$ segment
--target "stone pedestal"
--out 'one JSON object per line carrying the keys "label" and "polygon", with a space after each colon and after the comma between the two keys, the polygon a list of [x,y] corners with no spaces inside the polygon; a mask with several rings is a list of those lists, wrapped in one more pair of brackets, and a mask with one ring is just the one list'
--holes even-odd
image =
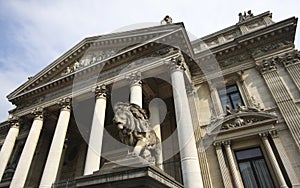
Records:
{"label": "stone pedestal", "polygon": [[147,166],[135,168],[136,167],[117,166],[109,171],[101,170],[90,175],[85,176],[75,179],[74,186],[79,188],[81,187],[90,188],[94,187],[109,188],[113,187],[132,188],[153,188],[151,187],[160,188],[167,188],[171,187],[176,188],[183,188],[183,185],[175,180],[175,179],[164,172],[160,169],[154,166]]}

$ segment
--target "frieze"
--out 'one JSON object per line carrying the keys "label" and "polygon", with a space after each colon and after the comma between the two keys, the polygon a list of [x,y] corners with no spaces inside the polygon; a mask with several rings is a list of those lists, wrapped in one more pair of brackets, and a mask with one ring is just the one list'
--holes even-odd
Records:
{"label": "frieze", "polygon": [[272,43],[268,44],[261,47],[256,48],[252,51],[252,55],[255,56],[259,56],[264,54],[270,51],[271,51],[284,48],[288,46],[293,45],[293,43],[289,41],[282,41],[284,42],[280,42]]}
{"label": "frieze", "polygon": [[223,67],[231,66],[234,65],[238,64],[243,61],[249,58],[250,58],[250,56],[246,54],[242,54],[240,55],[234,56],[229,58],[225,60],[220,62],[220,66]]}

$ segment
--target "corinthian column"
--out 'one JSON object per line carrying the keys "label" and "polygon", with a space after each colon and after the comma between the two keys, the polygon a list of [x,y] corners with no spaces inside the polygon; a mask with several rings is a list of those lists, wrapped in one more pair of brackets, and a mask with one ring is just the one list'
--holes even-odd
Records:
{"label": "corinthian column", "polygon": [[169,64],[171,72],[171,77],[175,110],[177,126],[178,138],[180,151],[183,181],[185,188],[199,188],[203,187],[203,183],[201,174],[200,169],[199,162],[195,140],[190,110],[187,96],[185,83],[184,76],[184,71],[185,69],[184,64],[184,60],[181,54],[176,58],[172,58]]}
{"label": "corinthian column", "polygon": [[129,80],[130,84],[130,103],[136,104],[140,106],[142,109],[142,102],[143,104],[142,97],[142,87],[141,74],[140,72],[137,72],[127,75],[127,79]]}
{"label": "corinthian column", "polygon": [[19,133],[19,125],[18,118],[16,117],[14,117],[10,119],[10,122],[11,126],[7,135],[5,139],[2,147],[0,153],[0,183],[5,170],[5,169],[9,160],[15,144],[16,139]]}
{"label": "corinthian column", "polygon": [[88,148],[85,164],[84,175],[92,174],[95,171],[99,170],[100,166],[101,153],[104,127],[105,118],[106,104],[106,89],[105,85],[100,85],[102,86],[97,86],[95,90],[96,97],[96,101],[94,109],[93,120],[89,139]]}
{"label": "corinthian column", "polygon": [[23,188],[25,184],[28,174],[32,161],[36,147],[37,146],[40,134],[43,124],[43,112],[41,108],[37,108],[31,113],[33,113],[35,117],[33,122],[25,144],[21,155],[15,172],[12,181],[10,185],[10,188]]}
{"label": "corinthian column", "polygon": [[51,187],[51,186],[56,180],[57,175],[62,153],[66,135],[70,117],[71,109],[71,99],[69,98],[65,98],[58,101],[58,102],[61,107],[60,113],[56,127],[52,142],[50,148],[42,177],[40,184],[40,187]]}

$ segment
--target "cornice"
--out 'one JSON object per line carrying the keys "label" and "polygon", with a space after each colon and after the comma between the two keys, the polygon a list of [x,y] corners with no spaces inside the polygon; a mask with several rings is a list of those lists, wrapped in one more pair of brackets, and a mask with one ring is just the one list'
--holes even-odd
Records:
{"label": "cornice", "polygon": [[[36,75],[23,84],[10,94],[6,97],[11,101],[23,94],[27,94],[28,92],[24,93],[20,93],[26,88],[33,87],[38,84],[42,81],[60,68],[64,66],[72,61],[76,62],[75,61],[78,57],[78,55],[82,54],[85,50],[91,46],[97,46],[97,45],[101,46],[113,44],[114,45],[123,44],[123,46],[127,42],[132,42],[136,44],[141,40],[143,40],[142,43],[148,43],[154,41],[158,41],[162,39],[161,43],[165,42],[163,38],[175,32],[180,31],[185,31],[184,27],[182,23],[173,24],[163,25],[152,27],[123,32],[114,33],[106,35],[101,36],[89,37],[84,39],[52,63],[49,65]],[[48,82],[56,82],[56,80]],[[186,43],[186,48],[188,45]],[[41,86],[38,87],[39,90]],[[34,91],[36,88],[33,88]],[[31,89],[29,92],[32,92]]]}

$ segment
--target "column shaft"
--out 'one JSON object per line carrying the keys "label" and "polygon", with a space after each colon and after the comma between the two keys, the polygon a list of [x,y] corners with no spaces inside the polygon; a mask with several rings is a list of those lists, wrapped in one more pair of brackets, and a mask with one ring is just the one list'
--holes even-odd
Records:
{"label": "column shaft", "polygon": [[36,115],[33,122],[29,133],[27,138],[21,155],[15,172],[12,181],[10,185],[10,188],[23,188],[25,184],[27,177],[32,161],[39,138],[40,134],[43,124],[43,117],[40,109],[35,109],[33,113]]}
{"label": "column shaft", "polygon": [[17,137],[19,133],[19,127],[18,123],[14,123],[16,124],[13,124],[9,130],[9,131],[6,137],[0,152],[0,183],[2,178],[2,177],[4,173],[8,162],[12,153],[15,143]]}
{"label": "column shaft", "polygon": [[222,149],[221,144],[222,143],[216,143],[214,144],[215,146],[216,152],[219,164],[224,185],[225,188],[231,188],[233,187],[232,184],[228,170],[227,166],[226,165]]}
{"label": "column shaft", "polygon": [[51,187],[51,186],[56,180],[57,175],[60,162],[67,131],[70,118],[71,109],[70,108],[70,100],[71,99],[67,98],[62,100],[61,102],[63,106],[60,112],[54,135],[52,141],[48,155],[41,181],[40,183],[40,187]]}
{"label": "column shaft", "polygon": [[[150,116],[150,123],[153,129],[160,141],[161,142],[162,140],[161,135],[160,118],[160,113],[158,104],[154,103],[154,105],[149,106],[149,110],[151,115]],[[163,171],[163,156],[162,151],[158,157],[157,165],[158,163],[159,165],[158,167],[162,169]],[[162,144],[160,143],[159,143],[160,145]]]}
{"label": "column shaft", "polygon": [[267,134],[261,133],[263,134],[260,134],[263,144],[264,145],[268,155],[270,159],[270,162],[272,166],[276,176],[276,178],[281,188],[282,187],[288,187],[286,183],[283,175],[280,168],[275,156],[272,149],[267,137]]}
{"label": "column shaft", "polygon": [[137,73],[133,73],[127,76],[130,82],[130,103],[136,104],[140,106],[142,109],[142,102],[143,104],[142,97],[142,90],[141,73],[139,72],[135,72]]}
{"label": "column shaft", "polygon": [[88,149],[85,164],[84,175],[92,174],[95,171],[99,170],[100,166],[101,154],[103,138],[104,125],[105,119],[106,103],[106,99],[105,88],[100,88],[100,90],[96,91],[96,101],[94,111],[93,118],[90,135],[89,140]]}
{"label": "column shaft", "polygon": [[234,159],[230,145],[230,144],[225,142],[225,148],[228,159],[231,172],[233,177],[234,187],[239,188],[243,188],[244,186],[242,182],[241,183],[241,179],[239,171]]}
{"label": "column shaft", "polygon": [[179,146],[180,150],[181,161],[182,171],[184,186],[187,188],[195,188],[195,187],[199,188],[203,187],[203,181],[201,175],[198,156],[197,151],[195,140],[194,133],[189,105],[187,96],[183,71],[183,66],[182,64],[178,66],[178,63],[182,63],[183,60],[180,55],[179,59],[173,60],[175,61],[171,68],[171,76],[174,102],[175,106],[175,110],[177,126]]}
{"label": "column shaft", "polygon": [[272,139],[279,154],[284,167],[285,167],[287,173],[291,182],[293,187],[300,186],[300,183],[295,171],[291,164],[284,147],[282,144],[280,139],[277,133],[277,131],[273,130],[271,133]]}

